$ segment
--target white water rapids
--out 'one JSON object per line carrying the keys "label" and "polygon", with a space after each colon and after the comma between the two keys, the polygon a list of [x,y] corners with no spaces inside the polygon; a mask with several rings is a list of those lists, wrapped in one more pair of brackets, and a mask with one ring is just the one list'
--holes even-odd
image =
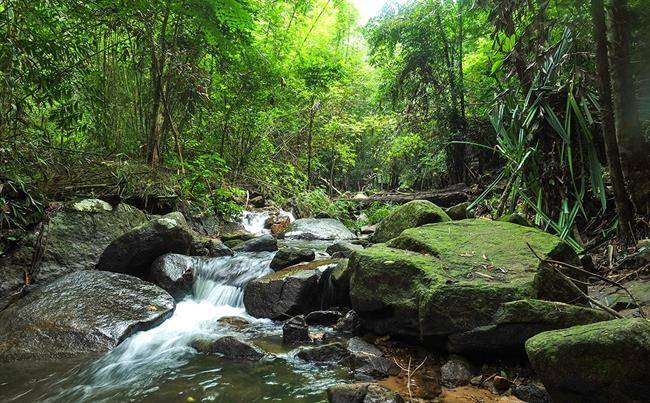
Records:
{"label": "white water rapids", "polygon": [[[262,211],[243,211],[240,217],[241,223],[246,231],[255,235],[261,235],[270,233],[269,229],[265,228],[265,224],[269,216],[268,212]],[[280,210],[278,214],[279,217],[288,217],[291,222],[295,221],[295,218],[291,212]]]}
{"label": "white water rapids", "polygon": [[178,303],[172,316],[158,327],[133,335],[114,350],[97,361],[79,375],[82,379],[79,385],[63,393],[58,399],[96,400],[97,396],[104,395],[110,396],[113,390],[131,390],[139,392],[153,385],[157,376],[186,364],[193,351],[190,345],[193,341],[202,338],[214,338],[228,330],[218,323],[219,319],[226,317],[240,317],[257,324],[271,323],[267,320],[259,320],[247,315],[243,306],[243,287],[251,280],[272,272],[269,265],[274,253],[261,252],[259,253],[242,253],[235,256],[207,260],[201,265],[195,268],[194,295]]}

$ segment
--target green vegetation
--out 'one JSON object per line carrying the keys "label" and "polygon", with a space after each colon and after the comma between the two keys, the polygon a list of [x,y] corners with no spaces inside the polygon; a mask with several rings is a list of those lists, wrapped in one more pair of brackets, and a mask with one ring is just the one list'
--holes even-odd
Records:
{"label": "green vegetation", "polygon": [[427,190],[461,182],[476,186],[480,195],[470,208],[484,207],[495,217],[514,212],[524,213],[537,226],[558,235],[579,251],[591,246],[585,241],[616,228],[628,240],[647,232],[650,140],[650,72],[645,62],[650,51],[647,28],[650,12],[642,0],[598,0],[570,2],[411,0],[402,5],[388,3],[382,13],[360,27],[357,9],[350,0],[247,0],[31,1],[18,0],[0,4],[0,229],[29,230],[41,219],[50,202],[90,196],[129,201],[139,207],[190,200],[199,208],[231,217],[252,192],[282,204],[292,198],[299,216],[322,214],[342,219],[351,227],[377,223],[392,207],[372,204],[366,220],[353,221],[354,202],[335,200],[358,191]]}

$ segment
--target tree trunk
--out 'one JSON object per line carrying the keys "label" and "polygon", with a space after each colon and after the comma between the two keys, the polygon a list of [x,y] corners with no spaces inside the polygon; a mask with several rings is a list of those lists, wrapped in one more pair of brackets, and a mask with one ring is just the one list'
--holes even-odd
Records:
{"label": "tree trunk", "polygon": [[313,124],[316,111],[315,97],[313,95],[311,99],[310,118],[308,128],[308,155],[307,178],[307,184],[308,190],[311,186],[312,168],[312,151],[313,129]]}
{"label": "tree trunk", "polygon": [[[163,18],[160,35],[160,44],[156,44],[155,35],[155,23],[153,23],[150,32],[151,60],[152,102],[152,107],[149,121],[150,121],[149,131],[147,145],[147,161],[151,167],[156,167],[160,164],[161,146],[161,141],[163,130],[164,115],[163,110],[162,94],[164,90],[164,85],[163,78],[165,65],[166,45],[165,39],[167,24],[169,17],[169,11],[167,11]],[[156,51],[158,46],[159,52]]]}
{"label": "tree trunk", "polygon": [[646,142],[641,129],[630,59],[630,34],[631,20],[627,0],[609,0],[609,26],[608,33],[609,59],[611,78],[612,97],[614,112],[616,133],[620,154],[621,164],[637,214],[644,215],[650,214],[650,166],[648,160],[650,153],[650,144]]}
{"label": "tree trunk", "polygon": [[619,220],[620,234],[627,238],[631,230],[631,225],[633,221],[633,207],[625,183],[619,155],[618,143],[616,137],[616,131],[612,107],[611,81],[609,71],[609,65],[607,52],[606,24],[603,0],[591,0],[594,39],[596,47],[597,78],[600,101],[601,119],[601,129],[614,192],[616,209]]}

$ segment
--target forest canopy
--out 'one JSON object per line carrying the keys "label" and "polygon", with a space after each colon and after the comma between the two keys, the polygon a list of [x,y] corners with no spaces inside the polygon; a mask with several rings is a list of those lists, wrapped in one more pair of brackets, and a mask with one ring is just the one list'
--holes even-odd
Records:
{"label": "forest canopy", "polygon": [[474,185],[480,196],[473,206],[485,205],[497,215],[520,210],[535,217],[535,223],[569,241],[577,250],[583,246],[576,228],[594,230],[594,218],[610,210],[618,213],[597,230],[618,228],[625,233],[638,230],[648,212],[650,105],[650,72],[642,61],[650,57],[649,9],[643,0],[576,1],[420,0],[387,3],[382,12],[361,27],[358,11],[350,0],[269,0],[32,1],[16,0],[0,4],[0,124],[2,171],[3,228],[24,228],[32,222],[31,211],[43,212],[48,202],[82,194],[109,194],[119,197],[176,195],[217,211],[229,211],[231,198],[250,190],[280,201],[314,190],[335,197],[359,191],[435,189],[458,183]]}

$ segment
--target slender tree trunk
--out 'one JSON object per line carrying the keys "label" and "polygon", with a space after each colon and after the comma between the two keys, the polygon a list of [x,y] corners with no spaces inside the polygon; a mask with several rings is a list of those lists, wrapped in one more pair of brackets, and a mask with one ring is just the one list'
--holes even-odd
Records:
{"label": "slender tree trunk", "polygon": [[313,126],[314,118],[316,111],[315,97],[313,95],[311,99],[310,118],[308,128],[308,155],[307,178],[307,184],[308,190],[311,186],[312,168],[312,150],[313,130]]}
{"label": "slender tree trunk", "polygon": [[646,142],[641,129],[630,59],[630,34],[631,20],[627,0],[609,0],[609,27],[608,34],[609,64],[611,76],[612,97],[616,131],[622,167],[637,214],[646,215],[650,214],[650,165],[648,161],[650,153],[650,144]]}
{"label": "slender tree trunk", "polygon": [[603,0],[591,0],[594,37],[596,48],[597,73],[601,115],[601,128],[609,169],[614,190],[615,204],[619,221],[620,234],[627,238],[629,234],[633,220],[633,209],[628,192],[626,188],[620,160],[612,104],[611,83],[607,50],[606,23]]}
{"label": "slender tree trunk", "polygon": [[152,167],[156,167],[160,164],[161,146],[161,140],[163,132],[163,126],[164,120],[162,96],[164,89],[164,75],[166,51],[166,42],[165,38],[167,25],[169,17],[169,11],[167,11],[163,18],[159,40],[159,44],[156,43],[155,36],[155,23],[153,23],[150,32],[151,60],[152,101],[152,108],[150,118],[150,124],[147,145],[147,161]]}

